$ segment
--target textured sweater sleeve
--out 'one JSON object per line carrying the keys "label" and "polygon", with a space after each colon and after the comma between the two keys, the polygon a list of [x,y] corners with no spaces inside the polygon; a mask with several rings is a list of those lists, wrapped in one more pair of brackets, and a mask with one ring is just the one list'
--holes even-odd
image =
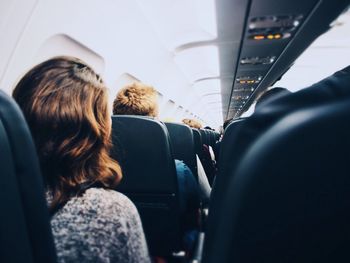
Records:
{"label": "textured sweater sleeve", "polygon": [[91,262],[146,263],[150,262],[147,246],[140,218],[138,213],[132,202],[125,196],[115,191],[93,188],[87,190],[82,196],[73,198],[60,210],[55,215],[51,220],[51,224],[57,252],[58,262]]}
{"label": "textured sweater sleeve", "polygon": [[121,210],[115,209],[114,213],[116,214],[119,213],[119,217],[125,218],[125,220],[121,221],[121,226],[117,230],[119,237],[115,237],[117,243],[121,236],[125,237],[125,242],[123,239],[124,246],[120,247],[117,249],[113,249],[114,254],[112,258],[117,258],[116,262],[133,262],[137,263],[150,262],[147,246],[143,230],[141,221],[137,210],[133,203],[127,198],[123,196],[125,200],[122,202],[124,207]]}

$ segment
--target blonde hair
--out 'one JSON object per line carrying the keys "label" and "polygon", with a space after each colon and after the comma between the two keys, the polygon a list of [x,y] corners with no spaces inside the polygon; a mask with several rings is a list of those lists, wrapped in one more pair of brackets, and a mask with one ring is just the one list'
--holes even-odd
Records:
{"label": "blonde hair", "polygon": [[183,119],[182,122],[187,125],[191,127],[191,128],[195,128],[199,129],[202,128],[202,124],[197,121],[193,119]]}
{"label": "blonde hair", "polygon": [[113,114],[118,115],[138,115],[156,117],[158,116],[158,107],[157,98],[158,94],[156,90],[151,86],[146,85],[140,82],[135,82],[122,88],[118,93],[113,103]]}
{"label": "blonde hair", "polygon": [[33,136],[37,150],[43,175],[48,189],[51,193],[53,199],[50,205],[51,212],[66,203],[70,198],[83,192],[87,187],[97,184],[107,188],[114,188],[121,179],[122,175],[121,166],[108,155],[111,145],[110,139],[111,125],[108,107],[107,89],[101,78],[87,65],[81,60],[71,57],[57,57],[39,64],[26,73],[16,86],[13,93],[13,97],[17,101],[25,116]]}

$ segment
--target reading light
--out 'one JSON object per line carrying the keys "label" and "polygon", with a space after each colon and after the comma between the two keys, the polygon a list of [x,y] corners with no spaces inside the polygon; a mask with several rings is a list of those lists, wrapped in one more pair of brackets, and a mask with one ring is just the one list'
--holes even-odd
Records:
{"label": "reading light", "polygon": [[240,61],[241,65],[259,65],[264,64],[262,65],[271,64],[275,61],[276,57],[274,56],[269,56],[267,57],[246,57],[241,59]]}
{"label": "reading light", "polygon": [[255,40],[261,40],[265,39],[265,36],[263,35],[256,35],[252,38]]}
{"label": "reading light", "polygon": [[267,15],[269,16],[264,16],[251,18],[248,27],[248,38],[255,40],[260,40],[269,39],[267,40],[283,39],[291,37],[292,32],[294,32],[300,25],[304,15]]}
{"label": "reading light", "polygon": [[241,76],[236,78],[236,82],[240,84],[255,84],[260,82],[262,78],[262,76]]}

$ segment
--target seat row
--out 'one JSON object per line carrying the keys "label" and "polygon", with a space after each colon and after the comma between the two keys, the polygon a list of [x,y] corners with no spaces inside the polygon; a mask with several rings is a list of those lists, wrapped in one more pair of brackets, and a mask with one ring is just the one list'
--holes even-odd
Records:
{"label": "seat row", "polygon": [[197,182],[199,180],[196,154],[202,155],[202,141],[204,137],[204,143],[208,143],[205,138],[209,138],[210,133],[203,130],[192,129],[186,125],[175,123],[163,123],[150,117],[129,115],[113,115],[112,120],[112,137],[114,148],[112,156],[119,161],[123,169],[124,178],[116,189],[125,194],[134,202],[137,207],[141,217],[151,254],[156,255],[168,255],[181,249],[181,241],[183,234],[181,230],[181,210],[179,206],[180,195],[175,166],[174,159],[183,161],[191,170]]}
{"label": "seat row", "polygon": [[[350,66],[312,87],[293,94],[289,94],[271,102],[248,118],[232,123],[226,130],[222,142],[219,171],[210,203],[203,253],[196,254],[204,263],[220,262],[345,262],[349,260],[348,249],[350,242],[350,181],[348,164],[350,160],[350,126],[347,120],[350,112]],[[42,184],[34,147],[24,120],[15,103],[2,93],[0,99],[0,132],[2,176],[1,205],[5,215],[0,218],[1,236],[1,261],[9,262],[44,262],[54,262],[55,258],[43,193]],[[173,157],[156,147],[156,137],[160,139],[170,153],[173,144],[167,135],[170,130],[160,122],[142,117],[113,116],[113,130],[123,133],[115,137],[128,147],[116,147],[122,152],[114,154],[134,154],[141,165],[124,164],[126,177],[119,190],[128,194],[138,206],[150,244],[161,245],[159,249],[176,250],[180,225],[176,214],[178,210],[177,190]],[[158,154],[165,155],[161,163],[146,163],[146,157]],[[147,177],[156,174],[155,167],[163,167],[155,182]],[[145,134],[151,143],[143,146],[140,133]],[[127,130],[135,133],[135,138],[128,140]],[[136,184],[131,177],[132,172],[140,181]],[[158,128],[148,130],[145,123]],[[173,170],[168,177],[166,170]],[[169,232],[156,233],[160,229]],[[136,189],[129,188],[134,182]]]}

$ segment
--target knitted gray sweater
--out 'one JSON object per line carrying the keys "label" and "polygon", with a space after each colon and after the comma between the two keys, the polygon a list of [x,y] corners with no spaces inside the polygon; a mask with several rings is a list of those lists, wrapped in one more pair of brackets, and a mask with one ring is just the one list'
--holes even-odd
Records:
{"label": "knitted gray sweater", "polygon": [[133,262],[142,263],[146,263],[150,262],[147,246],[139,215],[133,203],[124,195],[115,191],[98,188],[90,188],[81,196],[70,199],[52,218],[51,224],[57,252],[58,262],[115,262],[128,263]]}

